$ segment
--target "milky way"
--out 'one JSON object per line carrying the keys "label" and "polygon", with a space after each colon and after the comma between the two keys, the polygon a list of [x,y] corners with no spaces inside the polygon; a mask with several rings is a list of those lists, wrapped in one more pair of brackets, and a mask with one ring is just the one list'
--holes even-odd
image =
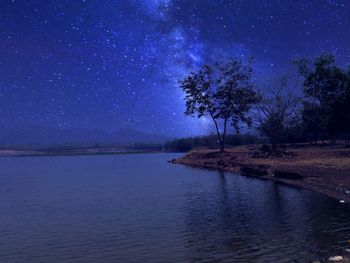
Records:
{"label": "milky way", "polygon": [[350,2],[317,0],[309,1],[286,0],[282,1],[260,1],[246,0],[242,1],[166,0],[135,0],[105,1],[101,0],[49,1],[3,1],[0,6],[0,121],[2,128],[32,125],[60,127],[97,128],[111,130],[127,127],[149,132],[172,135],[190,135],[206,131],[210,127],[207,120],[200,121],[183,116],[184,106],[183,95],[177,83],[188,72],[202,64],[224,59],[232,56],[255,57],[255,70],[257,78],[278,74],[289,67],[292,60],[302,57],[313,57],[323,53],[333,53],[340,64],[345,65],[350,63]]}

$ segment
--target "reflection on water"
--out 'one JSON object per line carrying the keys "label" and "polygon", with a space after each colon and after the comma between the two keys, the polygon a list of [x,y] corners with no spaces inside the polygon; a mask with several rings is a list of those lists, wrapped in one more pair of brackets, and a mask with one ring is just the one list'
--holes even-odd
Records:
{"label": "reflection on water", "polygon": [[173,159],[177,154],[150,154],[144,155],[31,158],[0,158],[1,173],[0,179],[0,262],[192,262],[304,262],[342,252],[348,245],[346,241],[350,238],[350,207],[334,200],[309,192],[251,178],[214,171],[210,171],[169,164],[165,160]]}

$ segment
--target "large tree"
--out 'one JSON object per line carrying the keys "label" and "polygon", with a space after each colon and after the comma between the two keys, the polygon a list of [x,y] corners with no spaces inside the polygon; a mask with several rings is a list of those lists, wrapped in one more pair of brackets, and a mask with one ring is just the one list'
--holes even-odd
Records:
{"label": "large tree", "polygon": [[306,101],[303,101],[303,107],[301,111],[302,121],[302,126],[304,134],[308,139],[312,141],[313,144],[317,144],[317,141],[320,139],[324,140],[327,132],[326,129],[326,120],[325,115],[326,117],[324,110],[320,105]]}
{"label": "large tree", "polygon": [[270,83],[268,87],[265,87],[262,92],[262,98],[258,104],[256,121],[258,125],[258,130],[269,139],[273,150],[275,151],[282,140],[287,129],[296,125],[298,120],[298,111],[299,99],[291,91],[291,89],[288,83],[288,78],[285,76],[276,82],[278,83]]}
{"label": "large tree", "polygon": [[186,107],[185,115],[201,117],[206,116],[210,117],[214,124],[221,151],[225,150],[225,142],[228,125],[232,125],[238,133],[240,123],[244,123],[251,126],[251,118],[247,115],[252,106],[258,101],[259,97],[253,89],[252,80],[252,71],[251,60],[246,64],[239,58],[231,58],[228,62],[215,64],[213,67],[206,65],[201,68],[197,71],[192,73],[180,82],[180,86],[185,93]]}
{"label": "large tree", "polygon": [[306,127],[313,123],[323,125],[319,128],[323,130],[331,137],[349,132],[350,114],[350,110],[349,73],[335,65],[335,58],[331,55],[321,55],[312,63],[304,58],[296,62],[300,75],[305,79],[303,84],[306,97],[304,104],[306,106],[303,111],[303,118],[309,122],[309,125],[306,121]]}

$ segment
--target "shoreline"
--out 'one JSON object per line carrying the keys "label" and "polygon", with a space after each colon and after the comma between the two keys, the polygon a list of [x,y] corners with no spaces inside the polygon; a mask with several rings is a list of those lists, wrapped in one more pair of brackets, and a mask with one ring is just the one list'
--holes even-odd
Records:
{"label": "shoreline", "polygon": [[229,172],[260,179],[273,181],[297,188],[309,190],[321,194],[337,199],[341,202],[350,203],[350,149],[340,148],[326,148],[310,147],[289,149],[290,154],[282,157],[274,157],[259,158],[252,156],[252,152],[256,151],[256,147],[249,147],[246,146],[228,149],[225,152],[221,153],[216,150],[202,149],[194,150],[179,158],[169,161],[172,163],[185,165],[199,168],[214,169]]}
{"label": "shoreline", "polygon": [[116,148],[86,148],[88,149],[56,150],[44,150],[46,149],[40,150],[22,150],[0,149],[0,158],[3,157],[44,157],[67,156],[77,156],[98,155],[119,155],[132,154],[155,153],[160,153],[164,151],[148,149],[131,150]]}

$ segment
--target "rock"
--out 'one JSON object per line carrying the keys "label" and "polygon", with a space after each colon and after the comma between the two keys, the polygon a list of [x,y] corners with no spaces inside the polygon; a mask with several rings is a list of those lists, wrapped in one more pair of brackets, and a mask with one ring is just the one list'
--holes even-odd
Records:
{"label": "rock", "polygon": [[240,169],[241,173],[246,175],[263,176],[268,174],[267,170],[263,167],[257,167],[245,165],[242,165]]}
{"label": "rock", "polygon": [[334,257],[329,257],[328,261],[331,262],[339,262],[343,260],[343,257],[341,256],[332,256]]}
{"label": "rock", "polygon": [[350,253],[350,249],[345,249],[346,252]]}
{"label": "rock", "polygon": [[346,194],[350,195],[350,190],[346,190],[345,193]]}
{"label": "rock", "polygon": [[260,150],[262,153],[266,153],[270,152],[270,146],[266,144],[263,144],[260,149]]}
{"label": "rock", "polygon": [[227,165],[224,160],[220,159],[222,160],[218,160],[217,163],[218,166],[225,166],[223,167],[227,166]]}
{"label": "rock", "polygon": [[226,152],[217,151],[213,151],[213,152],[200,153],[199,156],[201,158],[208,158],[206,159],[217,158],[223,157],[230,154]]}
{"label": "rock", "polygon": [[293,172],[279,170],[275,170],[274,172],[274,176],[278,178],[288,179],[293,180],[302,180],[303,178],[303,176],[297,173]]}
{"label": "rock", "polygon": [[343,200],[338,201],[341,203],[345,203],[345,201]]}

